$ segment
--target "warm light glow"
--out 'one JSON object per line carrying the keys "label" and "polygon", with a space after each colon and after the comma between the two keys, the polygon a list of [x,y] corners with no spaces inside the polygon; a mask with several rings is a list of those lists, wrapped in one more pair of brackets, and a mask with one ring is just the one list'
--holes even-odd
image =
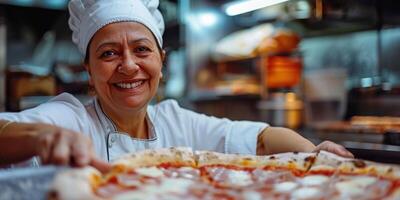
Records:
{"label": "warm light glow", "polygon": [[290,0],[242,0],[244,1],[235,2],[227,4],[225,9],[225,13],[230,16],[238,15],[241,14],[259,9],[265,7],[270,6],[288,1]]}

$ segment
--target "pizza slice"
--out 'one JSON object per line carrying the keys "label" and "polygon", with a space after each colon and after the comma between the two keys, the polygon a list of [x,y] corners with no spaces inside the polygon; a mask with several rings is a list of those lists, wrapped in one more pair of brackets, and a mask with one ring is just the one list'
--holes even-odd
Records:
{"label": "pizza slice", "polygon": [[100,200],[101,198],[94,194],[93,189],[101,184],[102,174],[96,169],[92,167],[85,167],[80,169],[66,170],[61,173],[57,175],[53,181],[50,191],[48,195],[48,199],[53,200],[75,199],[78,200],[82,199]]}
{"label": "pizza slice", "polygon": [[[199,170],[195,168],[195,162],[193,152],[190,148],[181,147],[175,148],[176,147],[152,150],[147,150],[126,155],[120,158],[113,163],[113,168],[108,174],[103,174],[91,167],[86,167],[82,169],[75,169],[66,171],[57,175],[54,181],[51,194],[51,199],[147,199],[163,199],[165,195],[182,196],[189,195],[189,187],[194,186],[199,180],[200,175]],[[78,191],[73,193],[70,191]],[[65,189],[67,185],[68,190]]]}
{"label": "pizza slice", "polygon": [[231,154],[226,154],[208,151],[197,151],[196,154],[198,162],[198,166],[201,171],[202,176],[210,185],[227,190],[231,193],[237,192],[238,199],[290,199],[292,190],[296,189],[299,185],[298,178],[304,174],[312,164],[316,157],[316,153],[285,153],[266,156],[243,155]]}
{"label": "pizza slice", "polygon": [[315,161],[302,180],[312,179],[319,188],[325,188],[325,197],[329,199],[394,199],[399,198],[400,189],[399,186],[400,171],[398,166],[378,163],[357,159],[344,158],[329,152],[323,151],[319,152]]}

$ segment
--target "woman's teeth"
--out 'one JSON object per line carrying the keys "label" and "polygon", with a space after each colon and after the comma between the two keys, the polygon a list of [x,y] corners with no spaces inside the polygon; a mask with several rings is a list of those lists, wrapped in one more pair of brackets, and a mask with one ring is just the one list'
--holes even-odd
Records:
{"label": "woman's teeth", "polygon": [[130,83],[120,83],[114,84],[117,86],[121,88],[128,89],[134,88],[139,86],[139,85],[143,84],[144,81],[136,81],[138,82]]}

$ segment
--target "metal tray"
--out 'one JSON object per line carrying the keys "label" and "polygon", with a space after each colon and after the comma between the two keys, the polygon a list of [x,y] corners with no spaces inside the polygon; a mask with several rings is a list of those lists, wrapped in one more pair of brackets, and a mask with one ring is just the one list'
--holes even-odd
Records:
{"label": "metal tray", "polygon": [[0,199],[3,200],[37,200],[46,199],[47,194],[52,180],[55,174],[59,171],[66,169],[52,166],[44,166],[46,167],[32,168],[27,168],[5,169],[0,170]]}

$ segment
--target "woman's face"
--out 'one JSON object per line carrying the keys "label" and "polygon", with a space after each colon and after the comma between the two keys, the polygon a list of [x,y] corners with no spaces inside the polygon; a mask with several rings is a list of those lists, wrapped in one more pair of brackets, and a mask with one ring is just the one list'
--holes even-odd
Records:
{"label": "woman's face", "polygon": [[156,93],[162,75],[161,71],[164,52],[160,52],[155,39],[151,32],[144,25],[134,22],[121,22],[107,25],[100,29],[92,38],[89,48],[89,59],[86,66],[90,76],[90,83],[95,89],[97,95],[104,109],[120,112],[135,110],[140,110],[146,107],[148,103]]}

